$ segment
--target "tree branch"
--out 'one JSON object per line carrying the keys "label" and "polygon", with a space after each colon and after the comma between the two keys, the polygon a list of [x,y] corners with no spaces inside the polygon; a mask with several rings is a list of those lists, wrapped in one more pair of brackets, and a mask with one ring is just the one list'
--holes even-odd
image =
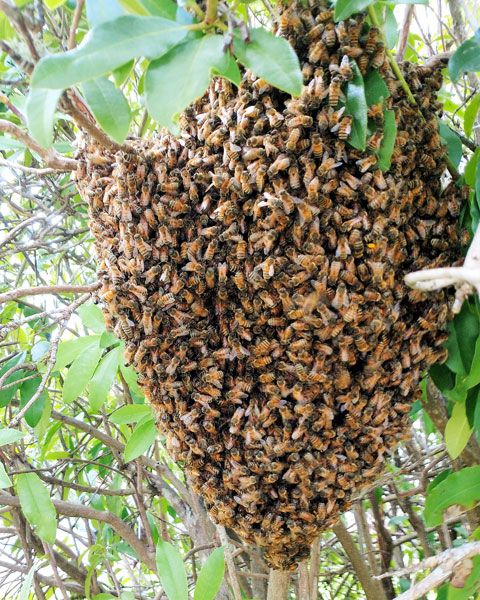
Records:
{"label": "tree branch", "polygon": [[68,285],[46,286],[41,286],[29,288],[23,288],[10,291],[0,295],[0,304],[1,304],[20,298],[27,296],[31,296],[48,294],[69,293],[87,293],[95,291],[101,287],[101,282],[96,282],[88,285]]}

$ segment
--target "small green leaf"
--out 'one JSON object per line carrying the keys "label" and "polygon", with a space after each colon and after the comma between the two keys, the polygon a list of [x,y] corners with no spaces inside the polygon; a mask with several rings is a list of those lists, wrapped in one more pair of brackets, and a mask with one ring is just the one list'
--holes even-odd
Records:
{"label": "small green leaf", "polygon": [[367,104],[369,107],[384,101],[390,94],[387,86],[384,80],[377,70],[372,70],[367,73],[364,79],[365,96]]}
{"label": "small green leaf", "polygon": [[3,12],[0,12],[0,40],[8,40],[15,36],[15,30],[7,17]]}
{"label": "small green leaf", "polygon": [[214,600],[221,586],[223,579],[225,570],[224,549],[221,547],[215,549],[209,556],[199,573],[194,592],[194,600]]}
{"label": "small green leaf", "polygon": [[456,402],[453,407],[451,416],[447,422],[444,434],[446,448],[452,460],[457,458],[462,452],[471,436],[472,430],[469,424],[467,416],[465,403]]}
{"label": "small green leaf", "polygon": [[8,428],[0,429],[0,446],[3,446],[15,443],[24,437],[25,433],[14,429]]}
{"label": "small green leaf", "polygon": [[464,116],[464,130],[467,137],[471,135],[480,106],[480,92],[472,98],[465,109]]}
{"label": "small green leaf", "polygon": [[449,61],[449,71],[452,81],[456,81],[462,74],[469,72],[475,72],[480,70],[480,29],[478,29],[473,37],[463,43],[455,52],[451,57]]}
{"label": "small green leaf", "polygon": [[133,59],[123,65],[112,71],[112,75],[116,86],[119,87],[123,85],[130,75],[132,71],[135,62]]}
{"label": "small green leaf", "polygon": [[386,171],[390,168],[393,151],[397,134],[397,125],[394,110],[384,110],[384,135],[378,153],[378,166],[382,171]]}
{"label": "small green leaf", "polygon": [[387,2],[391,4],[397,5],[406,4],[413,4],[428,5],[429,0],[381,0],[381,2]]}
{"label": "small green leaf", "polygon": [[393,8],[387,5],[385,13],[385,22],[384,24],[386,41],[388,49],[393,49],[396,45],[398,41],[399,33],[398,25]]}
{"label": "small green leaf", "polygon": [[68,370],[63,387],[63,399],[65,403],[69,403],[76,399],[81,394],[92,377],[103,352],[103,348],[95,347],[83,352],[77,357]]}
{"label": "small green leaf", "polygon": [[93,331],[98,334],[102,334],[105,330],[105,323],[103,313],[100,307],[97,304],[89,303],[81,305],[77,311],[80,316],[84,325],[89,329]]}
{"label": "small green leaf", "polygon": [[84,351],[93,349],[98,347],[101,336],[99,335],[94,335],[90,336],[85,336],[66,341],[60,342],[57,353],[57,358],[53,370],[60,370],[71,363]]}
{"label": "small green leaf", "polygon": [[474,505],[480,498],[480,464],[472,467],[467,467],[459,471],[450,474],[430,492],[427,493],[424,513],[424,517],[427,527],[434,527],[440,525],[443,519],[443,512],[450,506],[457,504],[468,508]]}
{"label": "small green leaf", "polygon": [[108,352],[101,360],[88,386],[89,392],[88,396],[91,409],[94,412],[98,412],[105,401],[108,393],[113,383],[121,360],[123,356],[123,347],[117,346]]}
{"label": "small green leaf", "polygon": [[26,104],[26,115],[28,128],[32,137],[43,147],[47,148],[51,146],[53,142],[53,130],[56,108],[62,92],[61,90],[44,89],[39,87],[35,88],[31,87]]}
{"label": "small green leaf", "polygon": [[12,483],[5,469],[5,467],[2,462],[1,464],[0,462],[0,489],[4,489],[8,488],[12,486]]}
{"label": "small green leaf", "polygon": [[[223,51],[224,38],[220,35],[207,35],[200,38],[194,39],[173,48],[162,57],[150,63],[146,73],[145,86],[147,107],[151,115],[162,125],[169,127],[178,120],[178,115],[192,102],[203,95],[209,84],[214,71],[222,72],[227,69],[230,59],[228,54]],[[174,81],[175,85],[170,84]]]}
{"label": "small green leaf", "polygon": [[123,94],[110,80],[105,77],[98,78],[84,82],[81,87],[85,99],[95,118],[104,131],[114,140],[119,143],[123,143],[128,133],[131,119],[131,114],[129,105]]}
{"label": "small green leaf", "polygon": [[124,457],[126,463],[146,453],[155,440],[157,435],[157,432],[154,419],[148,418],[147,419],[137,424],[126,444],[124,452]]}
{"label": "small green leaf", "polygon": [[41,539],[50,544],[55,543],[56,533],[56,511],[47,489],[36,473],[31,472],[29,473],[22,473],[16,476],[16,488],[22,510],[27,520]]}
{"label": "small green leaf", "polygon": [[346,114],[351,115],[353,119],[351,134],[348,141],[353,147],[360,150],[364,150],[366,146],[367,122],[368,118],[367,116],[368,110],[365,93],[364,80],[356,62],[351,61],[351,66],[353,70],[353,76],[352,80],[348,82],[346,92]]}
{"label": "small green leaf", "polygon": [[112,423],[120,425],[121,424],[128,424],[135,423],[143,419],[150,414],[153,420],[153,413],[150,405],[140,404],[132,404],[130,405],[126,405],[120,408],[110,415],[109,419]]}
{"label": "small green leaf", "polygon": [[156,550],[156,561],[158,574],[162,586],[169,600],[188,600],[188,582],[184,564],[181,556],[178,550],[171,544],[163,540],[159,540]]}
{"label": "small green leaf", "polygon": [[148,11],[140,0],[118,0],[120,5],[128,12],[134,14],[146,16],[150,15],[149,11]]}
{"label": "small green leaf", "polygon": [[45,3],[49,9],[53,11],[54,10],[65,3],[67,1],[65,0],[45,0]]}
{"label": "small green leaf", "polygon": [[[30,427],[35,427],[41,419],[44,409],[47,397],[47,393],[44,389],[37,399],[25,414],[25,420]],[[41,381],[41,377],[37,377],[35,378],[24,382],[20,388],[20,408],[23,408],[28,403],[39,387]]]}
{"label": "small green leaf", "polygon": [[[6,388],[7,389],[0,390],[0,407],[6,407],[12,399],[19,388],[20,384],[16,384]],[[23,363],[25,360],[26,353],[22,353],[15,357],[14,357],[5,363],[0,368],[0,376],[2,376],[12,367]],[[24,377],[26,373],[19,369],[12,374],[4,381],[4,385],[12,383]]]}
{"label": "small green leaf", "polygon": [[188,30],[175,22],[159,17],[145,17],[133,15],[126,15],[103,23],[93,28],[79,47],[61,54],[46,56],[38,63],[33,73],[31,83],[33,87],[56,89],[64,89],[76,84],[96,78],[123,65],[131,59],[142,56],[151,59],[159,57],[184,39]]}
{"label": "small green leaf", "polygon": [[278,37],[263,28],[251,29],[249,42],[247,43],[236,37],[234,41],[234,52],[239,62],[249,69],[256,75],[281,90],[294,96],[299,96],[302,90],[303,78],[298,58],[291,45],[284,38]]}
{"label": "small green leaf", "polygon": [[370,5],[374,3],[377,0],[336,0],[335,6],[334,17],[335,21],[345,20],[353,14],[361,12]]}
{"label": "small green leaf", "polygon": [[451,161],[455,167],[458,167],[461,161],[462,157],[462,143],[460,139],[456,133],[448,126],[444,122],[440,121],[439,124],[439,131],[442,141],[446,144],[447,148],[448,156]]}

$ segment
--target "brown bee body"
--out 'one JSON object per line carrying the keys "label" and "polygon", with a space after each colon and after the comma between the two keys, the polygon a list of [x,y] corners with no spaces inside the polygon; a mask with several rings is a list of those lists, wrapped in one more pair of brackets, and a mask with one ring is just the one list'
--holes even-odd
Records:
{"label": "brown bee body", "polygon": [[[440,189],[445,160],[436,125],[438,77],[431,69],[406,64],[401,67],[424,113],[425,125],[419,126],[417,109],[409,105],[390,71],[376,29],[366,27],[363,15],[334,24],[329,2],[292,0],[281,12],[280,28],[298,52],[305,84],[299,97],[292,99],[246,70],[238,90],[223,80],[214,79],[207,93],[181,116],[182,132],[178,140],[161,133],[146,140],[127,139],[131,152],[112,155],[87,139],[79,150],[78,186],[88,205],[100,265],[101,293],[109,328],[125,341],[127,358],[139,373],[139,380],[154,407],[169,450],[183,462],[195,490],[200,493],[212,517],[266,550],[267,563],[277,569],[287,569],[308,555],[309,541],[334,522],[360,487],[372,483],[380,471],[386,451],[406,434],[405,415],[416,396],[419,377],[434,361],[445,360],[444,342],[449,291],[431,295],[406,289],[402,277],[407,270],[450,265],[458,259],[460,238],[455,226],[464,194],[455,185]],[[392,96],[368,109],[373,128],[365,153],[350,146],[352,120],[340,102],[354,71],[353,59],[367,74],[378,65]],[[384,108],[394,109],[399,134],[389,170],[381,172],[377,154],[382,145]]]}

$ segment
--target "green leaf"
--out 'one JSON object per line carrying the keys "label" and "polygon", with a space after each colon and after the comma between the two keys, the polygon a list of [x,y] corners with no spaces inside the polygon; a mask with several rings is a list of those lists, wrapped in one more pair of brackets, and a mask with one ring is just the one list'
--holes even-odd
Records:
{"label": "green leaf", "polygon": [[94,335],[90,336],[85,336],[61,342],[60,343],[58,348],[56,361],[53,370],[60,370],[71,363],[84,351],[93,349],[98,347],[101,336],[99,335]]}
{"label": "green leaf", "polygon": [[36,566],[32,565],[25,578],[23,582],[19,593],[18,600],[29,600],[33,585],[33,580],[36,568]]}
{"label": "green leaf", "polygon": [[50,147],[53,142],[53,130],[55,113],[62,91],[57,89],[46,89],[39,87],[35,88],[31,87],[26,104],[26,115],[28,128],[32,137],[44,148]]}
{"label": "green leaf", "polygon": [[367,73],[364,79],[365,98],[368,106],[382,102],[390,95],[388,88],[384,80],[377,70],[372,70]]}
{"label": "green leaf", "polygon": [[128,133],[131,119],[131,114],[129,105],[123,94],[110,80],[105,77],[99,77],[99,78],[87,81],[83,83],[81,88],[87,103],[97,121],[104,131],[114,140],[119,143],[123,143]]}
{"label": "green leaf", "polygon": [[117,598],[118,597],[107,593],[101,593],[96,595],[91,599],[94,600],[116,600]]}
{"label": "green leaf", "polygon": [[337,0],[335,4],[334,19],[336,21],[344,20],[351,16],[352,14],[356,13],[361,12],[370,5],[376,1],[374,0]]}
{"label": "green leaf", "polygon": [[151,15],[160,16],[172,20],[176,20],[177,12],[177,7],[176,3],[172,0],[142,0],[142,3]]}
{"label": "green leaf", "polygon": [[123,85],[130,75],[132,71],[135,62],[132,58],[132,60],[119,67],[112,72],[112,75],[116,86],[119,87]]}
{"label": "green leaf", "polygon": [[117,346],[108,352],[101,360],[88,386],[89,392],[88,396],[91,410],[94,412],[98,412],[105,401],[108,393],[114,381],[118,368],[123,356],[123,347]]}
{"label": "green leaf", "polygon": [[390,6],[386,6],[385,21],[384,26],[387,45],[388,49],[393,49],[396,45],[398,41],[399,36],[399,32],[397,20],[396,21],[394,10]]}
{"label": "green leaf", "polygon": [[[30,427],[35,427],[41,419],[44,409],[47,397],[47,393],[44,389],[37,399],[25,414],[25,420]],[[23,408],[30,400],[37,390],[41,382],[41,377],[37,377],[27,381],[25,381],[20,388],[20,408]]]}
{"label": "green leaf", "polygon": [[348,141],[354,148],[361,150],[366,149],[367,120],[368,120],[367,114],[368,110],[365,92],[364,81],[356,61],[350,61],[353,72],[353,76],[352,80],[348,82],[346,90],[346,114],[351,115],[353,119],[351,134]]}
{"label": "green leaf", "polygon": [[464,172],[464,176],[466,184],[470,187],[474,189],[475,188],[477,163],[479,162],[480,154],[480,147],[477,147],[475,151],[470,158],[465,167]]}
{"label": "green leaf", "polygon": [[236,37],[234,41],[234,52],[239,62],[249,69],[256,75],[281,90],[294,96],[299,96],[302,90],[303,78],[298,58],[291,45],[283,38],[275,36],[270,32],[262,28],[257,28],[250,31],[250,38],[248,44]]}
{"label": "green leaf", "polygon": [[150,418],[137,424],[126,444],[124,452],[124,457],[126,463],[146,453],[155,440],[157,435],[157,431],[154,420]]}
{"label": "green leaf", "polygon": [[120,5],[128,12],[134,14],[146,16],[150,15],[150,12],[148,11],[140,0],[118,0]]}
{"label": "green leaf", "polygon": [[432,491],[427,493],[424,513],[424,517],[427,527],[434,527],[442,524],[443,513],[448,507],[457,504],[468,508],[474,505],[480,498],[480,464],[472,467],[467,467],[457,472],[451,474],[435,487]]}
{"label": "green leaf", "polygon": [[150,63],[146,73],[145,86],[147,107],[151,115],[162,125],[169,127],[178,120],[179,114],[196,99],[202,96],[209,84],[214,71],[222,72],[229,64],[229,55],[223,51],[224,38],[220,35],[207,35],[200,38],[191,40],[173,48],[166,54],[160,58]]}
{"label": "green leaf", "polygon": [[120,408],[111,414],[109,418],[112,423],[120,425],[121,424],[131,424],[140,421],[148,415],[154,416],[150,405],[135,404],[127,405]]}
{"label": "green leaf", "polygon": [[151,59],[159,57],[184,39],[187,33],[187,29],[176,23],[161,17],[144,17],[132,15],[126,15],[103,23],[93,28],[79,47],[62,54],[44,57],[36,66],[31,82],[32,86],[55,89],[64,89],[73,85],[99,77],[135,58],[141,56]]}
{"label": "green leaf", "polygon": [[92,28],[97,25],[99,25],[104,22],[112,20],[120,16],[125,14],[125,12],[120,6],[116,0],[86,0],[86,6],[87,20]]}
{"label": "green leaf", "polygon": [[6,15],[2,12],[0,12],[0,40],[8,40],[15,36],[15,31],[9,20]]}
{"label": "green leaf", "polygon": [[405,4],[415,4],[428,5],[429,0],[380,0],[383,4],[383,2],[387,2],[390,4],[398,5]]}
{"label": "green leaf", "polygon": [[467,137],[471,135],[480,106],[480,92],[472,98],[465,109],[464,116],[464,130]]}
{"label": "green leaf", "polygon": [[463,73],[480,71],[480,29],[478,29],[473,37],[463,43],[450,58],[448,67],[452,81],[456,81]]}
{"label": "green leaf", "polygon": [[66,0],[45,0],[45,3],[49,9],[53,11],[54,10],[65,3]]}
{"label": "green leaf", "polygon": [[77,311],[81,318],[84,325],[89,329],[93,331],[98,334],[102,334],[105,330],[105,323],[103,313],[100,307],[97,304],[89,303],[81,305]]}
{"label": "green leaf", "polygon": [[12,483],[5,469],[5,467],[2,462],[1,464],[0,462],[0,489],[4,489],[8,488],[12,486]]}
{"label": "green leaf", "polygon": [[221,547],[215,549],[209,556],[199,573],[194,592],[194,600],[214,600],[221,586],[224,575],[225,568],[224,553],[224,549]]}
{"label": "green leaf", "polygon": [[[20,384],[17,384],[2,390],[0,390],[0,407],[4,407],[8,405],[19,388]],[[24,363],[26,354],[24,352],[6,362],[0,369],[0,376],[2,376],[12,367]],[[4,381],[4,385],[12,383],[24,377],[25,375],[25,371],[20,370],[15,372]]]}
{"label": "green leaf", "polygon": [[70,367],[65,378],[63,388],[63,399],[65,403],[69,403],[76,399],[81,394],[92,377],[103,352],[103,348],[95,347],[83,352],[77,357]]}
{"label": "green leaf", "polygon": [[31,357],[33,362],[38,362],[46,355],[50,348],[50,342],[45,340],[41,340],[32,346],[31,351]]}
{"label": "green leaf", "polygon": [[444,437],[447,450],[452,460],[457,458],[462,452],[469,440],[472,432],[467,416],[465,403],[458,402],[453,405],[452,414],[447,423],[445,428]]}
{"label": "green leaf", "polygon": [[381,145],[378,151],[378,167],[383,171],[387,171],[390,167],[392,154],[394,149],[397,133],[397,125],[394,110],[384,110],[384,133]]}
{"label": "green leaf", "polygon": [[21,473],[16,476],[16,490],[19,497],[21,508],[24,515],[39,537],[44,541],[50,544],[55,543],[56,533],[56,511],[47,489],[36,473]]}
{"label": "green leaf", "polygon": [[3,446],[15,443],[24,437],[25,433],[14,429],[8,428],[0,429],[0,446]]}
{"label": "green leaf", "polygon": [[462,158],[462,143],[460,139],[456,133],[448,126],[444,122],[440,121],[439,124],[439,132],[443,142],[447,147],[448,156],[451,161],[455,167],[458,167]]}
{"label": "green leaf", "polygon": [[171,544],[163,540],[159,540],[156,549],[156,562],[158,574],[162,586],[169,600],[188,600],[188,582],[184,564],[181,556],[178,550]]}

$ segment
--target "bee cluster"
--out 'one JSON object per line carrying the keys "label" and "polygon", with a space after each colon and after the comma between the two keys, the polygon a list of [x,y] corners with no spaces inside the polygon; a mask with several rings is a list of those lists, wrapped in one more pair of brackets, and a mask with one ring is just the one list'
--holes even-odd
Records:
{"label": "bee cluster", "polygon": [[[419,104],[412,107],[390,73],[376,29],[366,27],[362,16],[335,24],[325,2],[310,0],[309,8],[293,1],[281,17],[279,33],[291,41],[302,63],[305,86],[301,97],[292,99],[246,71],[239,91],[224,80],[214,80],[207,94],[183,115],[181,138],[162,135],[153,140],[130,140],[132,152],[110,155],[87,140],[80,152],[79,189],[88,200],[103,284],[101,293],[110,327],[126,342],[126,353],[157,412],[159,425],[175,458],[183,462],[195,491],[203,498],[213,519],[237,531],[244,539],[265,549],[269,565],[286,570],[306,556],[312,539],[335,521],[361,487],[371,483],[383,468],[385,453],[407,435],[409,408],[417,396],[420,374],[436,361],[444,360],[449,298],[444,290],[430,296],[405,288],[403,274],[419,269],[450,265],[461,255],[456,220],[464,193],[452,184],[442,191],[441,178],[447,163],[436,125],[440,106],[435,98],[442,78],[435,70],[404,65],[404,74]],[[398,133],[389,172],[379,171],[376,152],[382,142],[383,108],[372,105],[369,114],[372,131],[365,153],[347,144],[353,120],[339,107],[345,82],[352,76],[350,59],[356,60],[362,73],[379,68],[391,92],[386,104],[395,110]]]}

